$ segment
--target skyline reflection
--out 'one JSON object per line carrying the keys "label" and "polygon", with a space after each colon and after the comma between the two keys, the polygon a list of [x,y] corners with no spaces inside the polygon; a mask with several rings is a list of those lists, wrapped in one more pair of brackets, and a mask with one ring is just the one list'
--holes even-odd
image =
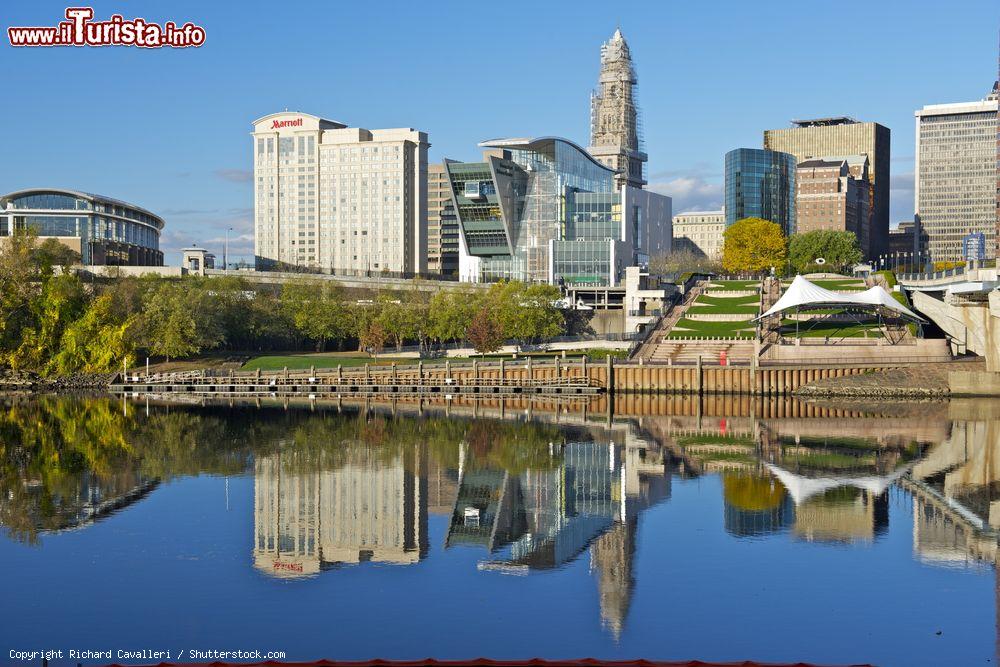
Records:
{"label": "skyline reflection", "polygon": [[[98,398],[9,403],[0,425],[7,443],[22,443],[16,459],[6,447],[0,486],[0,521],[11,538],[43,547],[42,537],[105,520],[154,494],[163,481],[199,474],[253,474],[253,540],[251,568],[277,579],[337,576],[328,571],[370,563],[418,569],[452,549],[468,550],[481,577],[538,576],[584,562],[593,582],[601,624],[617,640],[625,632],[635,593],[642,583],[636,563],[647,511],[670,505],[674,487],[705,477],[718,478],[721,509],[716,525],[736,540],[777,540],[865,548],[889,533],[891,498],[912,503],[912,554],[916,561],[934,567],[996,567],[1000,503],[1000,417],[993,408],[957,402],[932,406],[831,406],[825,414],[802,416],[802,406],[771,406],[756,413],[737,402],[731,415],[708,414],[703,405],[682,404],[679,414],[620,415],[611,420],[562,406],[496,407],[488,417],[453,413],[449,406],[362,405],[305,409],[154,405],[144,411]],[[431,516],[444,522],[443,540],[432,543]],[[94,428],[67,430],[66,424],[89,414]]]}

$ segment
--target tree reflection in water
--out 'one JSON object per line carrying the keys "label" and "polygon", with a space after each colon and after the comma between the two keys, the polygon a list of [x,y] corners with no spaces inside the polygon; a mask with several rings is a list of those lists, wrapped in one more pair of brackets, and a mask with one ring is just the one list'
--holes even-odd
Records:
{"label": "tree reflection in water", "polygon": [[605,627],[617,638],[625,626],[635,585],[634,556],[642,511],[670,498],[672,480],[720,474],[724,529],[738,538],[766,539],[777,534],[812,542],[868,544],[887,531],[890,488],[901,488],[914,503],[914,554],[928,563],[995,562],[1000,513],[999,418],[994,409],[955,403],[928,408],[808,408],[770,405],[758,412],[743,401],[730,413],[712,403],[723,414],[705,414],[703,404],[683,403],[679,414],[646,414],[596,421],[587,414],[536,409],[475,417],[432,405],[396,411],[397,405],[288,409],[278,404],[261,406],[125,404],[111,398],[7,399],[0,414],[0,520],[10,538],[36,545],[43,533],[82,526],[140,500],[162,480],[197,474],[254,475],[254,565],[270,577],[305,577],[332,568],[368,561],[412,565],[429,556],[428,514],[443,514],[447,524],[446,548],[477,548],[483,577],[564,567],[588,551]]}

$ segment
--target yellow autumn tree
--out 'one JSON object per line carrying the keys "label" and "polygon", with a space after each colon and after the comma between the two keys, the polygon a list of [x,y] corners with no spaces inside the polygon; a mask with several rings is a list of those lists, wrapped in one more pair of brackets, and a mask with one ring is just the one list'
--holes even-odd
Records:
{"label": "yellow autumn tree", "polygon": [[768,271],[773,267],[780,273],[785,264],[787,255],[787,242],[780,225],[763,219],[750,217],[739,220],[725,230],[722,263],[725,270],[732,273],[759,273]]}

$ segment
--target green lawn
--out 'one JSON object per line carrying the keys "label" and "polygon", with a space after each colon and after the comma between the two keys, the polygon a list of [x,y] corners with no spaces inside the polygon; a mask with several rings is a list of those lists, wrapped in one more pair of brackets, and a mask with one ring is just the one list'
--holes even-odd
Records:
{"label": "green lawn", "polygon": [[[819,323],[799,322],[799,338],[815,337],[830,337],[834,338],[851,337],[864,338],[866,331],[869,338],[878,338],[882,337],[881,329],[878,324],[859,324],[848,322],[829,322]],[[786,337],[795,337],[796,333],[795,320],[782,320],[781,334]]]}
{"label": "green lawn", "polygon": [[699,435],[681,436],[674,437],[676,442],[679,446],[698,445],[713,445],[751,447],[755,447],[757,443],[752,437],[746,436],[733,436],[717,434],[697,434]]}
{"label": "green lawn", "polygon": [[700,301],[692,305],[687,312],[694,314],[736,314],[754,316],[758,314],[759,307],[755,305],[718,305],[714,304],[708,305],[701,305]]}
{"label": "green lawn", "polygon": [[726,280],[716,281],[710,281],[709,290],[731,290],[735,291],[742,290],[755,290],[759,289],[761,284],[759,280]]}
{"label": "green lawn", "polygon": [[734,297],[713,296],[709,294],[702,294],[697,299],[695,303],[698,305],[718,305],[722,306],[731,305],[738,305],[757,304],[761,301],[759,295],[738,296]]}
{"label": "green lawn", "polygon": [[258,369],[267,371],[280,370],[286,367],[290,370],[307,370],[313,366],[324,369],[335,368],[339,365],[346,367],[353,367],[362,366],[366,363],[373,365],[388,365],[395,361],[397,364],[416,363],[417,359],[405,359],[380,356],[377,361],[365,355],[355,356],[328,354],[303,354],[301,355],[270,355],[257,357],[250,360],[242,366],[241,370],[253,371]]}
{"label": "green lawn", "polygon": [[714,322],[698,321],[681,318],[676,326],[687,330],[682,331],[675,328],[668,333],[667,338],[672,339],[715,337],[739,338],[752,339],[755,333],[755,326],[748,321],[726,322]]}
{"label": "green lawn", "polygon": [[780,440],[782,445],[821,449],[844,449],[868,451],[878,451],[883,449],[876,440],[857,437],[826,437],[800,436],[797,442],[782,437]]}
{"label": "green lawn", "polygon": [[[852,291],[863,291],[867,288],[863,281],[851,279],[828,279],[822,280],[809,281],[814,284],[827,290],[847,292]],[[789,286],[791,282],[782,282],[785,287]]]}
{"label": "green lawn", "polygon": [[807,468],[826,470],[848,470],[875,466],[876,460],[874,456],[855,456],[833,453],[810,453],[806,454],[784,454],[782,463],[787,466],[794,467],[795,465]]}
{"label": "green lawn", "polygon": [[[398,365],[410,365],[418,363],[419,359],[393,357],[388,350],[376,360],[366,355],[352,354],[314,354],[268,355],[253,358],[242,366],[240,370],[251,371],[259,369],[263,371],[279,371],[287,367],[290,370],[307,370],[314,366],[318,369],[336,368],[339,364],[345,368],[362,366],[366,363],[381,366],[390,365],[394,362]],[[613,358],[624,358],[628,353],[624,350],[593,348],[566,351],[566,359],[578,361],[585,355],[592,361],[603,361],[609,354]],[[523,359],[528,357],[541,360],[550,360],[557,357],[562,358],[562,351],[538,351],[540,352],[519,353],[516,358]],[[424,364],[442,364],[449,360],[453,362],[468,362],[471,358],[459,357],[422,359]],[[512,360],[511,354],[488,354],[475,357],[484,360]]]}

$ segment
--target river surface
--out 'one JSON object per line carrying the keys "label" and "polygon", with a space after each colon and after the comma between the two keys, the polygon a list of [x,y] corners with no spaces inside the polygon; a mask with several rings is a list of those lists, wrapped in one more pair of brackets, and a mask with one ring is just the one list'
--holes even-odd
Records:
{"label": "river surface", "polygon": [[[284,652],[286,660],[358,659],[578,658],[944,665],[994,665],[998,648],[997,531],[1000,521],[1000,408],[993,402],[844,405],[738,399],[633,398],[608,408],[607,403],[205,405],[113,398],[4,398],[0,404],[0,605],[0,662],[11,660],[9,651],[63,650],[64,664],[112,662],[154,663],[164,659],[126,660],[117,651],[166,651],[171,661],[198,658],[194,650]],[[112,661],[70,659],[70,650],[112,651]]]}

